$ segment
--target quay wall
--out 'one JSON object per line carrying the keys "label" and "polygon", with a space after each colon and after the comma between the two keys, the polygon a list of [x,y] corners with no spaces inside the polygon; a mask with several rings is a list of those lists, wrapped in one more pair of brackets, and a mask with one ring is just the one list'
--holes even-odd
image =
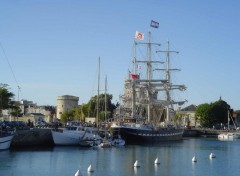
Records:
{"label": "quay wall", "polygon": [[[51,129],[49,128],[35,128],[31,129],[17,130],[15,135],[11,144],[11,148],[15,148],[32,147],[52,147],[55,145],[54,144],[51,133]],[[184,132],[183,137],[217,137],[217,135],[221,133],[226,132],[226,130],[222,130],[204,129],[199,129],[196,128],[192,129],[185,129]]]}
{"label": "quay wall", "polygon": [[31,129],[17,130],[11,144],[11,148],[28,147],[50,147],[54,146],[54,144],[51,133],[51,129],[46,128],[35,128]]}
{"label": "quay wall", "polygon": [[[226,130],[218,130],[206,128],[194,128],[190,129],[184,129],[184,132],[183,137],[204,137],[202,136],[207,137],[217,137],[217,135],[228,131]],[[232,132],[237,132],[235,131],[229,131]]]}

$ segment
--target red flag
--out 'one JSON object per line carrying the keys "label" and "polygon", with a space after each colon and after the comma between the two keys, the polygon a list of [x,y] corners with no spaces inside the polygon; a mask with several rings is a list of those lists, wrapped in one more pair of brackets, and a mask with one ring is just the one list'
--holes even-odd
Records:
{"label": "red flag", "polygon": [[135,36],[136,39],[143,40],[144,38],[144,34],[140,32],[136,31]]}
{"label": "red flag", "polygon": [[138,79],[139,77],[139,75],[131,73],[130,72],[130,77],[133,79]]}

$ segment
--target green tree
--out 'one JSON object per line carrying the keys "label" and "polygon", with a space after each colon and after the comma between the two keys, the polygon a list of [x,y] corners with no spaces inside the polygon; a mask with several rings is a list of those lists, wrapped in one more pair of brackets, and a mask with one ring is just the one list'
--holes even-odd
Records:
{"label": "green tree", "polygon": [[[92,97],[88,103],[89,110],[88,113],[89,111],[89,116],[92,117],[96,117],[97,115],[97,99],[98,99],[97,95],[93,97]],[[112,118],[114,109],[116,109],[116,106],[111,102],[112,98],[112,95],[107,94],[106,102],[107,110],[107,118]],[[100,94],[99,97],[99,119],[102,120],[104,119],[105,115],[105,94]]]}
{"label": "green tree", "polygon": [[20,103],[16,101],[12,101],[11,104],[12,104],[11,107],[11,114],[10,112],[11,116],[16,117],[21,117],[23,114],[20,107]]}
{"label": "green tree", "polygon": [[0,84],[0,113],[1,113],[3,109],[7,109],[12,107],[12,99],[14,96],[14,94],[8,90],[8,85],[6,84]]}
{"label": "green tree", "polygon": [[200,125],[203,127],[211,127],[214,123],[214,121],[211,114],[211,105],[207,104],[209,103],[203,103],[205,104],[201,104],[198,106],[197,107],[195,111],[195,117],[199,118],[200,120]]}
{"label": "green tree", "polygon": [[223,123],[227,123],[228,121],[228,109],[232,114],[232,110],[231,110],[229,105],[224,101],[220,99],[221,100],[219,100],[215,102],[210,105],[211,107],[211,114],[213,119],[213,123],[216,124]]}
{"label": "green tree", "polygon": [[198,118],[200,118],[200,124],[204,127],[211,127],[214,125],[222,123],[227,123],[228,121],[228,110],[232,114],[233,111],[227,103],[220,98],[220,100],[210,104],[205,103],[200,105],[196,108],[195,115]]}
{"label": "green tree", "polygon": [[62,113],[61,118],[61,122],[65,123],[65,124],[69,121],[73,121],[74,119],[74,110],[70,110],[72,111],[67,111]]}

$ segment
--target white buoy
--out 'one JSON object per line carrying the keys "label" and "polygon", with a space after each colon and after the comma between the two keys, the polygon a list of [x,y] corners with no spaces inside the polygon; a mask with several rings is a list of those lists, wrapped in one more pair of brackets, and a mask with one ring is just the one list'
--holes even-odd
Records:
{"label": "white buoy", "polygon": [[197,162],[197,158],[195,156],[192,158],[192,162]]}
{"label": "white buoy", "polygon": [[80,171],[78,169],[77,172],[76,171],[75,176],[80,176]]}
{"label": "white buoy", "polygon": [[134,167],[140,167],[140,165],[137,159],[134,164]]}
{"label": "white buoy", "polygon": [[215,158],[216,158],[216,155],[213,153],[212,152],[209,156],[210,159]]}
{"label": "white buoy", "polygon": [[90,164],[88,168],[88,172],[94,172],[94,170],[91,164]]}
{"label": "white buoy", "polygon": [[157,157],[154,162],[156,164],[160,164],[160,161],[158,159],[158,157]]}

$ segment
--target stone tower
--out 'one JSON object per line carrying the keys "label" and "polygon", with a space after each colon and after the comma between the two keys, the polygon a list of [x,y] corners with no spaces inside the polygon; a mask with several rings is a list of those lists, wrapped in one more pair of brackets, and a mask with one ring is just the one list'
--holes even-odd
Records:
{"label": "stone tower", "polygon": [[61,114],[64,112],[71,110],[77,107],[78,105],[79,97],[77,97],[69,95],[65,95],[61,96],[58,96],[57,99],[57,118],[59,119],[61,118]]}

